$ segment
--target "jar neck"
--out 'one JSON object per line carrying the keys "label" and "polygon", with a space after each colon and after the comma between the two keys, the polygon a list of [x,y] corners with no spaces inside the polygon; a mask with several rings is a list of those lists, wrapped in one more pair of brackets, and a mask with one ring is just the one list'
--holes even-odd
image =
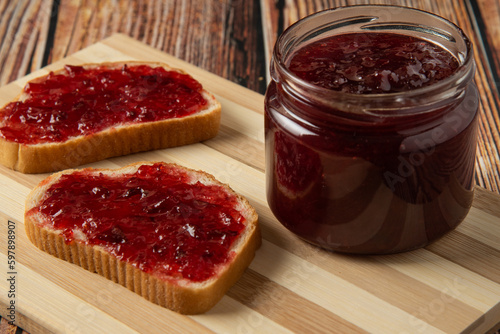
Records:
{"label": "jar neck", "polygon": [[[388,117],[394,120],[405,121],[409,118],[438,111],[444,111],[464,97],[464,89],[473,79],[475,66],[470,42],[460,29],[452,23],[427,12],[396,6],[375,6],[346,7],[320,12],[299,21],[284,32],[276,43],[271,62],[271,75],[279,90],[297,104],[314,106],[306,112],[316,111],[321,118],[332,116],[364,122],[380,121]],[[431,85],[407,91],[376,94],[355,94],[332,90],[314,85],[298,77],[288,69],[290,56],[297,50],[308,44],[326,37],[346,33],[368,33],[372,31],[416,36],[443,47],[457,59],[459,66],[452,75]],[[295,108],[299,113],[305,111],[301,108]],[[384,15],[379,15],[383,11]]]}

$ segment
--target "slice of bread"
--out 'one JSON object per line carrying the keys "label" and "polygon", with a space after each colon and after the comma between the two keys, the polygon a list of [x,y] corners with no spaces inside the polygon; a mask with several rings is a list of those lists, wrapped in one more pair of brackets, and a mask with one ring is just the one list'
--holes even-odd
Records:
{"label": "slice of bread", "polygon": [[[5,105],[0,111],[0,163],[12,169],[25,173],[40,173],[57,171],[78,166],[112,157],[125,155],[138,152],[173,147],[195,143],[215,137],[219,131],[221,106],[212,94],[202,88],[200,92],[207,102],[205,106],[192,115],[149,122],[116,124],[97,132],[86,135],[76,135],[62,142],[44,142],[33,144],[20,143],[13,140],[7,140],[2,134],[1,128],[10,126],[5,111]],[[167,64],[147,62],[134,62],[122,62],[81,65],[87,69],[102,67],[113,69],[119,69],[125,66],[146,65],[152,67],[162,67],[168,71],[175,71],[186,74],[183,70],[171,68]],[[24,91],[12,102],[25,101],[29,98],[25,87]],[[47,79],[48,74],[30,81],[30,83],[40,83]],[[49,75],[67,74],[68,72],[63,68]]]}
{"label": "slice of bread", "polygon": [[[152,302],[182,314],[196,314],[205,312],[214,306],[240,277],[254,258],[256,250],[260,247],[261,239],[257,213],[245,198],[235,192],[227,185],[221,183],[207,173],[190,169],[174,164],[146,162],[140,162],[118,169],[94,169],[68,170],[51,175],[34,188],[26,199],[25,228],[29,240],[41,250],[103,276],[124,286]],[[189,231],[190,237],[174,233],[175,243],[167,235],[159,236],[169,223],[168,219],[158,219],[159,223],[154,226],[155,236],[142,231],[158,215],[157,211],[147,215],[134,222],[131,230],[112,214],[112,227],[98,233],[86,223],[92,222],[96,228],[110,222],[87,213],[92,201],[97,200],[99,205],[101,198],[92,182],[106,182],[120,177],[123,183],[132,182],[143,176],[144,168],[154,168],[164,175],[175,175],[176,180],[169,183],[168,188],[193,185],[215,189],[214,199],[205,195],[195,195],[193,203],[201,204],[202,211],[193,216],[181,215],[180,221],[195,227]],[[231,207],[220,212],[232,212],[232,217],[239,217],[242,228],[223,255],[223,261],[217,262],[214,255],[210,255],[206,260],[204,256],[208,251],[203,249],[207,243],[194,244],[190,251],[183,251],[190,264],[201,259],[191,255],[203,253],[203,264],[166,273],[162,268],[174,268],[177,257],[162,256],[156,263],[158,251],[149,258],[137,256],[127,258],[126,242],[134,243],[145,235],[151,240],[168,240],[167,246],[182,250],[182,244],[198,241],[201,232],[212,235],[220,230],[214,230],[214,220],[205,217],[219,217],[227,223],[227,217],[217,211],[212,216],[205,210],[218,202]],[[70,191],[72,202],[85,190],[67,190],[75,185],[83,185],[91,188],[98,198],[72,203],[70,209],[64,208],[53,214],[47,214],[48,207],[62,191]],[[141,195],[125,203],[131,206],[147,205],[142,199],[159,193],[157,180],[142,186]],[[126,231],[122,240],[109,239],[109,231]],[[187,209],[179,196],[172,201],[182,201],[173,208],[177,212]],[[206,275],[196,272],[206,264],[212,268]],[[152,248],[152,242],[144,244],[137,254]],[[101,212],[112,212],[103,199]],[[81,225],[56,225],[64,221]],[[231,238],[229,232],[217,242]],[[109,201],[110,206],[116,205],[117,197]],[[75,182],[75,174],[80,181],[83,176],[87,182]],[[122,194],[134,188],[123,186]],[[175,225],[175,230],[179,232],[184,225]],[[83,213],[71,210],[78,205]],[[80,218],[71,218],[66,209]],[[113,192],[116,196],[122,189]],[[159,203],[167,197],[160,197]],[[126,205],[120,210],[128,210]],[[209,243],[216,242],[210,238]],[[156,247],[163,245],[157,242]]]}

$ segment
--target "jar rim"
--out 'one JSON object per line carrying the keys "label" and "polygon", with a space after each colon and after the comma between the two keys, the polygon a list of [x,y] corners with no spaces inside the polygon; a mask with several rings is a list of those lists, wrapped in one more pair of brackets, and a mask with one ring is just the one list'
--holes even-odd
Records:
{"label": "jar rim", "polygon": [[[451,87],[455,87],[463,85],[469,81],[475,71],[472,44],[461,28],[454,23],[436,14],[416,8],[394,5],[381,5],[355,5],[332,8],[323,10],[304,17],[285,29],[276,42],[272,59],[271,70],[273,80],[277,80],[272,68],[276,66],[284,79],[290,81],[304,89],[319,96],[323,96],[329,99],[362,101],[392,100],[414,98]],[[380,26],[373,29],[369,29],[378,23],[372,22],[380,18],[373,15],[364,15],[356,12],[360,10],[371,11],[378,9],[392,9],[417,12],[421,15],[426,15],[450,27],[461,39],[465,48],[461,53],[462,57],[453,54],[459,63],[458,69],[448,77],[430,85],[399,92],[360,94],[337,91],[315,85],[299,77],[287,68],[286,63],[287,57],[283,53],[285,39],[302,25],[321,16],[352,10],[356,15],[347,20],[330,21],[327,28],[323,27],[321,30],[326,31],[334,25],[345,26],[353,22],[357,24],[368,33],[374,30],[381,30]],[[393,25],[392,30],[396,30],[426,32],[431,35],[446,39],[456,40],[450,34],[441,29],[419,24],[410,24],[405,26],[406,22],[396,21],[384,23],[384,28]],[[291,43],[299,43],[301,39],[294,39]],[[390,31],[395,34],[401,34],[401,32]],[[315,36],[320,35],[309,32]],[[366,29],[367,24],[371,25]]]}

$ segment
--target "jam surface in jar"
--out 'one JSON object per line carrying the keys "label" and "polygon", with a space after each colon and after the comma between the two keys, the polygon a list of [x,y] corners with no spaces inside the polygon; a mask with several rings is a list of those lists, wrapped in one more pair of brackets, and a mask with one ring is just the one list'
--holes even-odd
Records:
{"label": "jam surface in jar", "polygon": [[48,193],[38,206],[29,211],[27,215],[43,214],[50,220],[51,228],[61,230],[68,244],[83,237],[75,235],[83,233],[85,242],[89,245],[99,245],[118,258],[146,272],[153,272],[164,277],[184,278],[194,281],[203,281],[209,278],[216,272],[217,266],[228,261],[232,255],[229,251],[234,241],[244,230],[245,218],[234,208],[238,200],[234,194],[230,194],[218,185],[207,185],[192,180],[192,176],[177,168],[162,164],[142,165],[136,172],[117,176],[98,174],[90,175],[84,171],[65,175],[49,188]]}
{"label": "jam surface in jar", "polygon": [[34,144],[66,141],[70,137],[89,135],[111,127],[125,124],[149,122],[185,116],[192,114],[208,103],[201,94],[202,85],[189,75],[156,67],[141,65],[132,65],[114,69],[103,66],[87,68],[67,65],[61,73],[50,73],[41,81],[37,80],[26,85],[23,92],[27,97],[22,100],[7,104],[0,112],[0,136],[7,140],[23,144]]}
{"label": "jam surface in jar", "polygon": [[[430,107],[425,112],[398,114],[398,110],[382,115],[372,114],[365,116],[345,117],[346,113],[316,102],[313,96],[302,95],[298,98],[291,98],[282,84],[272,80],[266,93],[266,110],[265,114],[267,195],[270,207],[277,218],[284,226],[307,241],[328,249],[347,253],[374,254],[394,253],[423,247],[456,227],[466,216],[472,203],[476,141],[477,90],[471,81],[460,97],[448,103]],[[409,92],[435,84],[453,75],[459,67],[459,63],[453,55],[436,44],[417,38],[399,34],[398,33],[356,33],[333,36],[302,46],[288,56],[284,63],[288,71],[308,83],[333,91],[359,96],[379,95]]]}
{"label": "jam surface in jar", "polygon": [[455,57],[441,47],[427,41],[410,36],[385,33],[378,33],[362,34],[358,33],[334,36],[311,44],[297,51],[292,57],[288,66],[289,70],[300,78],[315,85],[329,89],[348,93],[363,94],[386,93],[410,90],[431,85],[436,82],[448,77],[458,68],[459,64]]}

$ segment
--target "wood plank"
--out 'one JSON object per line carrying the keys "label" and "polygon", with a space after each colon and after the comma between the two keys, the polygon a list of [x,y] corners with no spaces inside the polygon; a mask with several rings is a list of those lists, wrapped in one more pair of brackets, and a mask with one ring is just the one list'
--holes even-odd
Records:
{"label": "wood plank", "polygon": [[0,34],[1,38],[0,43],[0,85],[4,84],[23,76],[32,70],[30,65],[36,63],[41,64],[50,18],[50,11],[47,11],[47,4],[25,0],[23,1],[7,1],[0,3]]}
{"label": "wood plank", "polygon": [[488,62],[490,67],[490,72],[496,82],[497,90],[500,89],[500,38],[500,2],[493,0],[471,0],[467,2],[470,7],[470,11],[473,15],[470,20],[476,25],[474,30],[481,32],[481,47],[490,59]]}
{"label": "wood plank", "polygon": [[499,3],[494,1],[477,1],[474,0],[466,2],[467,8],[470,18],[471,29],[475,30],[475,38],[474,43],[476,55],[476,62],[478,65],[478,73],[476,76],[476,82],[480,89],[482,100],[482,105],[480,138],[478,160],[479,167],[477,171],[479,184],[484,187],[498,192],[499,184],[500,148],[500,83],[499,79],[500,69],[498,58],[500,51],[500,40],[498,32],[500,7]]}
{"label": "wood plank", "polygon": [[[429,333],[484,332],[497,323],[500,316],[500,244],[498,240],[498,222],[500,218],[500,195],[479,188],[470,214],[460,227],[435,244],[417,251],[387,256],[359,257],[326,252],[303,242],[286,230],[272,215],[265,199],[265,174],[264,169],[262,96],[240,86],[122,35],[116,35],[53,64],[51,68],[66,63],[79,63],[120,59],[141,59],[163,61],[185,68],[221,99],[223,108],[221,137],[204,143],[119,157],[91,164],[97,167],[116,167],[140,160],[158,160],[177,163],[211,173],[247,198],[258,211],[263,232],[264,243],[245,275],[211,311],[203,315],[185,317],[152,304],[128,290],[97,275],[43,253],[30,244],[23,232],[23,202],[26,195],[45,175],[25,175],[0,167],[0,219],[5,225],[8,220],[16,222],[17,259],[19,263],[19,297],[17,305],[22,321],[20,325],[29,331],[38,329],[63,331],[56,325],[69,322],[89,331],[98,324],[107,332],[139,331],[202,332],[303,332],[313,328],[319,333],[341,328],[348,332],[424,332]],[[27,78],[22,78],[0,89],[0,100],[7,98],[22,87]],[[0,262],[5,266],[7,234],[4,228],[0,233]],[[50,293],[40,294],[48,306],[45,310],[33,296],[48,286]],[[57,308],[62,299],[67,306],[63,312],[51,312],[51,308]],[[4,305],[9,302],[6,296],[0,296],[0,303]]]}
{"label": "wood plank", "polygon": [[99,7],[95,11],[95,1],[60,1],[53,47],[48,63],[56,61],[116,33],[123,33],[154,47],[223,77],[256,91],[262,92],[266,89],[263,75],[265,65],[261,58],[260,46],[261,32],[255,28],[259,19],[258,3],[250,1],[237,1],[233,3],[228,1],[158,1],[132,2],[124,0],[116,1],[98,1]]}

